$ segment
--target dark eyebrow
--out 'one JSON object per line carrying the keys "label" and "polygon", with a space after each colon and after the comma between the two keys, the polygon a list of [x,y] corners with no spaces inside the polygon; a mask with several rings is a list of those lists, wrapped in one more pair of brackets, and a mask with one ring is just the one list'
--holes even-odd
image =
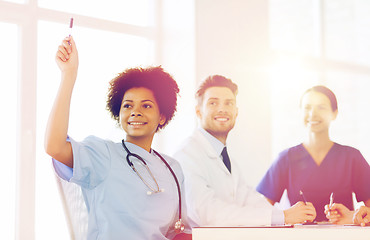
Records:
{"label": "dark eyebrow", "polygon": [[150,102],[154,104],[154,102],[153,101],[148,99],[149,100],[144,100],[140,101],[143,103],[146,102]]}
{"label": "dark eyebrow", "polygon": [[[147,102],[148,101],[154,103],[152,100],[146,99],[141,101],[142,102]],[[126,99],[122,100],[125,102],[133,102],[133,100],[128,99],[124,100]]]}
{"label": "dark eyebrow", "polygon": [[[215,98],[210,98],[206,101],[219,100],[221,99],[219,98],[213,97]],[[225,101],[230,102],[234,102],[237,100],[230,98],[232,99],[225,99]]]}

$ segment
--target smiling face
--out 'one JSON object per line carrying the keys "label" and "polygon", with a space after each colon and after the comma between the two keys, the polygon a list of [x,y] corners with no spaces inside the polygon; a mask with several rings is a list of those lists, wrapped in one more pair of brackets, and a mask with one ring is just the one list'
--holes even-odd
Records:
{"label": "smiling face", "polygon": [[164,124],[165,118],[160,113],[158,105],[152,91],[146,88],[141,87],[137,88],[132,88],[126,91],[123,97],[119,117],[120,115],[120,122],[122,127],[126,133],[126,141],[136,144],[141,141],[152,141],[154,135],[157,130],[158,126]]}
{"label": "smiling face", "polygon": [[301,104],[303,119],[305,127],[312,133],[319,133],[323,132],[328,133],[331,121],[335,120],[337,114],[337,110],[333,111],[331,105],[329,98],[322,93],[314,91],[309,91],[303,96]]}
{"label": "smiling face", "polygon": [[206,89],[204,93],[202,102],[197,106],[196,111],[197,115],[200,119],[201,127],[218,139],[222,142],[225,142],[228,134],[230,130],[234,127],[236,119],[238,112],[236,105],[236,97],[230,89],[226,87],[211,87]]}

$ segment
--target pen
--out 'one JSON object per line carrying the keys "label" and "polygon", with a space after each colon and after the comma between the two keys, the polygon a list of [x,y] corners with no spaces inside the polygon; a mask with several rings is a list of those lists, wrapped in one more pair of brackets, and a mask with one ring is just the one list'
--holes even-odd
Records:
{"label": "pen", "polygon": [[301,189],[300,191],[300,195],[301,195],[303,200],[306,205],[307,203],[307,201]]}
{"label": "pen", "polygon": [[70,18],[69,31],[69,38],[71,36],[72,32],[73,22],[73,18]]}
{"label": "pen", "polygon": [[[67,37],[71,37],[73,24],[73,18],[70,18],[69,31],[69,36]],[[68,44],[71,45],[70,41],[68,41]]]}
{"label": "pen", "polygon": [[330,196],[330,200],[329,207],[331,207],[333,205],[334,197],[333,191]]}

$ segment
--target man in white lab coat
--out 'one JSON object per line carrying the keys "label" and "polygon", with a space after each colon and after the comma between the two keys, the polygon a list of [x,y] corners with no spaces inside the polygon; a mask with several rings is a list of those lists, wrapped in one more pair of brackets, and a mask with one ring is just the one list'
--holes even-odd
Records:
{"label": "man in white lab coat", "polygon": [[287,210],[283,211],[273,207],[266,199],[253,188],[245,184],[240,173],[236,162],[229,158],[226,147],[226,141],[229,132],[234,126],[238,111],[236,104],[237,85],[229,79],[219,75],[214,75],[207,78],[200,86],[196,94],[197,102],[196,113],[200,121],[200,126],[182,145],[174,156],[180,163],[183,169],[185,177],[185,188],[188,213],[192,226],[223,226],[266,225],[312,221],[317,215],[311,203],[299,202]]}

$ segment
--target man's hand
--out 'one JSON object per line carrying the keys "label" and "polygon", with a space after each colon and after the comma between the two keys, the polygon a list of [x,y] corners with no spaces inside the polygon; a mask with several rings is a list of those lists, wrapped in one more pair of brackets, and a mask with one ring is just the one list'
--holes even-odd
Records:
{"label": "man's hand", "polygon": [[294,224],[299,223],[312,222],[316,217],[316,211],[312,203],[309,202],[308,201],[306,205],[305,203],[300,201],[301,202],[298,202],[290,208],[284,211],[285,221],[286,224]]}

